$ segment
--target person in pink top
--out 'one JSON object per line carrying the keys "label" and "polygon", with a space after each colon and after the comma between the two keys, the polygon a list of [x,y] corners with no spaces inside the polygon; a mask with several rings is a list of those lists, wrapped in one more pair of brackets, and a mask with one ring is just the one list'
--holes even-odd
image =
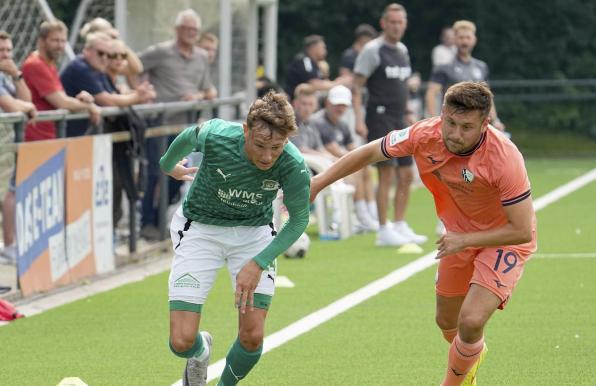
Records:
{"label": "person in pink top", "polygon": [[[61,109],[67,109],[73,111],[85,110],[89,112],[91,121],[98,124],[100,118],[100,110],[93,102],[93,98],[88,92],[81,92],[73,98],[65,94],[57,70],[57,63],[64,52],[66,42],[67,28],[64,23],[58,20],[42,21],[37,41],[37,50],[31,53],[22,64],[22,75],[31,91],[32,101],[38,111]],[[34,122],[28,124],[25,130],[25,141],[32,141],[56,138],[56,130],[54,122]]]}
{"label": "person in pink top", "polygon": [[445,94],[441,116],[420,121],[405,129],[392,131],[386,136],[348,153],[324,172],[314,177],[311,183],[311,200],[325,187],[340,178],[353,173],[366,165],[391,158],[413,155],[423,182],[433,195],[438,216],[444,222],[447,232],[437,242],[439,263],[436,287],[436,322],[450,345],[447,370],[442,385],[474,384],[477,369],[486,352],[484,341],[484,327],[495,310],[504,308],[523,272],[525,262],[536,249],[536,220],[531,197],[531,189],[522,155],[513,143],[487,122],[494,97],[485,83],[461,82],[450,87]]}

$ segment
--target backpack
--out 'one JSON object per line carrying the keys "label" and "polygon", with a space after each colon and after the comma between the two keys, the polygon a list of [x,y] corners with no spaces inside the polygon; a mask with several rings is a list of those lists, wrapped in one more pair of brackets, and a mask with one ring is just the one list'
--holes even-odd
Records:
{"label": "backpack", "polygon": [[7,301],[0,299],[0,321],[11,321],[20,318],[24,317],[24,315],[19,313],[13,305]]}

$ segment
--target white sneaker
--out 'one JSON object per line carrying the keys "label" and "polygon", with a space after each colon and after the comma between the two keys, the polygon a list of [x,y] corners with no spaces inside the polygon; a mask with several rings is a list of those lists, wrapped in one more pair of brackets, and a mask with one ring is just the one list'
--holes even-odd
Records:
{"label": "white sneaker", "polygon": [[393,230],[400,234],[410,242],[417,244],[421,244],[425,243],[428,239],[428,237],[423,235],[416,234],[412,229],[407,223],[406,221],[399,221],[393,223]]}
{"label": "white sneaker", "polygon": [[187,360],[187,364],[183,376],[183,385],[202,386],[206,386],[207,374],[212,344],[212,337],[207,331],[202,331],[200,334],[207,346],[208,353],[205,359],[201,360],[195,357],[192,357]]}
{"label": "white sneaker", "polygon": [[16,245],[12,244],[14,245],[6,246],[0,250],[0,264],[15,265],[16,265],[16,253],[17,255]]}
{"label": "white sneaker", "polygon": [[377,233],[376,244],[378,246],[400,246],[406,244],[411,241],[399,233],[395,232],[395,230],[388,226],[380,228]]}
{"label": "white sneaker", "polygon": [[357,210],[356,213],[356,217],[359,223],[361,228],[364,232],[368,232],[377,231],[379,230],[379,225],[378,221],[376,221],[367,214],[369,213],[362,212],[359,214]]}

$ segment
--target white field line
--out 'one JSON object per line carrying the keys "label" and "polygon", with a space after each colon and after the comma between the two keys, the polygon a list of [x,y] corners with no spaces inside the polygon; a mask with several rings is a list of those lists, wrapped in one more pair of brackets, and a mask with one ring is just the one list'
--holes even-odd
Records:
{"label": "white field line", "polygon": [[569,258],[579,259],[584,258],[596,258],[596,252],[592,252],[594,253],[536,253],[532,255],[532,258],[564,258],[562,259]]}
{"label": "white field line", "polygon": [[[433,265],[437,262],[434,258],[437,251],[435,250],[373,282],[345,296],[325,307],[316,311],[276,332],[266,337],[264,341],[263,354],[307,332],[368,299],[406,280],[415,274]],[[538,211],[595,180],[596,180],[596,168],[589,172],[557,188],[534,201],[534,209]],[[207,383],[219,377],[225,366],[225,357],[208,367]],[[182,380],[176,382],[171,386],[182,386]]]}

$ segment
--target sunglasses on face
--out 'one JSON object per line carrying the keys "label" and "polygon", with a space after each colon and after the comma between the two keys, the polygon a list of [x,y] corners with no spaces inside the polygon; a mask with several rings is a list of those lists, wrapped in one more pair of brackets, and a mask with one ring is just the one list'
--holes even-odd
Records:
{"label": "sunglasses on face", "polygon": [[126,60],[127,58],[127,53],[113,53],[111,54],[107,54],[107,56],[108,58],[113,60],[117,59]]}
{"label": "sunglasses on face", "polygon": [[96,49],[95,50],[96,52],[99,57],[102,58],[106,56],[108,56],[110,55],[106,52],[102,50]]}

